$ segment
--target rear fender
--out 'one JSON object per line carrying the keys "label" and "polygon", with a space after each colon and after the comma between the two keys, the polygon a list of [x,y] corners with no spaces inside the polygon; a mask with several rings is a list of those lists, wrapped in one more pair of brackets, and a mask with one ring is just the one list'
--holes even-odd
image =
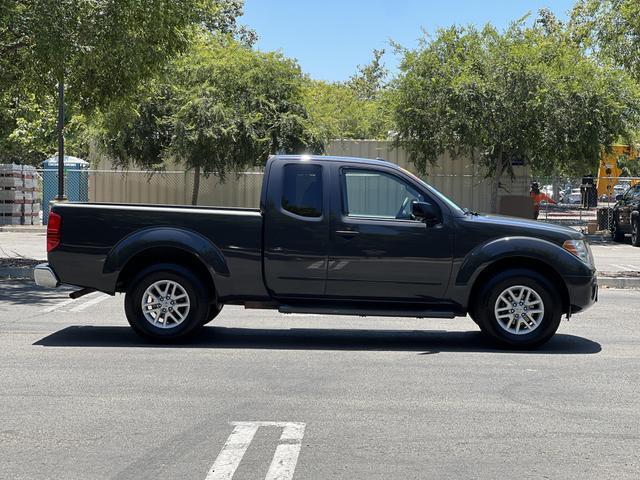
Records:
{"label": "rear fender", "polygon": [[[108,254],[103,269],[104,274],[117,276],[131,259],[147,250],[154,248],[176,248],[192,254],[204,264],[214,281],[217,276],[229,277],[230,273],[227,263],[222,253],[210,240],[198,233],[183,229],[168,227],[153,227],[134,232],[117,243]],[[157,259],[161,262],[166,263],[168,259]]]}

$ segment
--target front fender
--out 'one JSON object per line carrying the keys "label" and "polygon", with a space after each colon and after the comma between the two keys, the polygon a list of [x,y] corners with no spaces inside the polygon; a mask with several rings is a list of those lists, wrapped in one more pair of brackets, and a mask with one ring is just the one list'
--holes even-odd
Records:
{"label": "front fender", "polygon": [[111,250],[107,256],[104,264],[103,273],[109,275],[117,275],[131,259],[147,250],[160,247],[169,248],[176,248],[193,254],[206,266],[213,278],[217,275],[226,277],[230,275],[227,263],[222,253],[210,240],[198,233],[188,230],[170,227],[150,227],[133,233],[119,241]]}
{"label": "front fender", "polygon": [[467,254],[456,276],[455,285],[460,286],[470,285],[485,268],[498,261],[509,258],[525,258],[542,262],[546,264],[562,276],[589,276],[593,273],[591,269],[576,257],[561,247],[549,241],[532,237],[507,237],[496,239],[480,245]]}

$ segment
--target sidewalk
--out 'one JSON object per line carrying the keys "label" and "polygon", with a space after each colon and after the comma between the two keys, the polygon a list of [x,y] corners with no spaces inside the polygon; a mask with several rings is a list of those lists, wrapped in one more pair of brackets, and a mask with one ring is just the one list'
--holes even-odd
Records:
{"label": "sidewalk", "polygon": [[42,227],[24,227],[20,230],[16,227],[12,227],[11,231],[0,230],[0,259],[21,259],[46,260],[46,230]]}
{"label": "sidewalk", "polygon": [[[12,277],[31,278],[31,268],[36,264],[46,260],[46,232],[45,227],[39,226],[23,227],[0,227],[0,278]],[[598,271],[598,285],[613,288],[640,288],[640,248],[636,248],[627,243],[615,243],[602,236],[589,237]]]}

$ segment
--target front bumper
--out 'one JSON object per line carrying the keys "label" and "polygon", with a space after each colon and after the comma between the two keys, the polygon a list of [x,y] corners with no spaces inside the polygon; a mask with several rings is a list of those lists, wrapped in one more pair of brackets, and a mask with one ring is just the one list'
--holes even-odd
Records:
{"label": "front bumper", "polygon": [[571,310],[572,313],[577,313],[585,310],[597,302],[598,298],[598,290],[597,277],[595,273],[591,276],[567,277],[566,280],[569,293]]}
{"label": "front bumper", "polygon": [[36,284],[43,287],[50,288],[55,288],[59,286],[60,282],[55,272],[51,268],[48,263],[44,263],[37,265],[34,269],[34,279]]}

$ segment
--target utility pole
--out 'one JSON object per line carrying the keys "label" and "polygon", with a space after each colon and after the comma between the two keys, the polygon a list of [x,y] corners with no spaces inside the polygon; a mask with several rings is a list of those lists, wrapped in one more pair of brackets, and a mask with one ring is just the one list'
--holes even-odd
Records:
{"label": "utility pole", "polygon": [[58,109],[58,123],[57,127],[58,141],[58,194],[55,200],[58,201],[65,201],[66,199],[64,192],[64,71],[62,71],[59,76],[58,89],[58,98],[59,102]]}

